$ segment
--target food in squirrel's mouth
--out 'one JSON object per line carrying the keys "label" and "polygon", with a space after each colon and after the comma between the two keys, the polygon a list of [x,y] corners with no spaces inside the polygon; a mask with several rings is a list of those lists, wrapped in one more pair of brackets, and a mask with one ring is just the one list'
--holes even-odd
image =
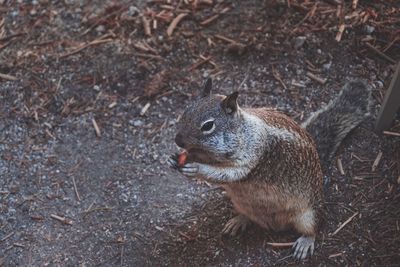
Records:
{"label": "food in squirrel's mouth", "polygon": [[185,164],[187,159],[188,153],[187,155],[187,151],[183,151],[179,153],[178,158],[178,165],[179,167],[183,167]]}

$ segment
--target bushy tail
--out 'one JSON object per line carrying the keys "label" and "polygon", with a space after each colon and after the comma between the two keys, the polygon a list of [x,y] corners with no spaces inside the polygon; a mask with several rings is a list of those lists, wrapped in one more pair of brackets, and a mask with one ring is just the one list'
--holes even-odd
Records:
{"label": "bushy tail", "polygon": [[337,98],[333,100],[325,107],[311,115],[302,125],[311,135],[314,139],[320,157],[323,162],[331,160],[334,154],[344,138],[370,114],[371,90],[363,81],[353,81],[346,84]]}

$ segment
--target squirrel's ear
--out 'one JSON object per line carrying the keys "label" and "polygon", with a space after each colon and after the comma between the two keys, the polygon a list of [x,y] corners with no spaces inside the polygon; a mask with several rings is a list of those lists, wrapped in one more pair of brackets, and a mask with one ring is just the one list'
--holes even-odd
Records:
{"label": "squirrel's ear", "polygon": [[211,94],[212,86],[212,79],[210,78],[208,78],[205,83],[203,88],[202,97],[205,97],[210,95]]}
{"label": "squirrel's ear", "polygon": [[227,114],[232,114],[238,110],[238,106],[237,99],[239,94],[238,92],[234,92],[226,97],[222,102],[221,104],[223,109],[224,109]]}

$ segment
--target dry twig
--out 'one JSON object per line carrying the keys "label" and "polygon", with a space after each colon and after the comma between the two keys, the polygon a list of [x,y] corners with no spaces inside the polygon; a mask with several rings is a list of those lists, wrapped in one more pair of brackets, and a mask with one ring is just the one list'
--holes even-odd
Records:
{"label": "dry twig", "polygon": [[17,77],[7,74],[0,73],[0,78],[7,80],[13,81],[17,80]]}
{"label": "dry twig", "polygon": [[192,70],[196,69],[202,65],[210,61],[212,57],[213,56],[209,56],[191,65],[188,69],[188,71],[192,71]]}
{"label": "dry twig", "polygon": [[317,76],[314,74],[310,72],[307,72],[306,75],[307,76],[312,79],[318,82],[323,85],[327,82],[327,79],[326,78],[322,78]]}
{"label": "dry twig", "polygon": [[145,105],[140,112],[140,115],[143,116],[149,108],[151,104],[150,103],[151,102],[146,103]]}
{"label": "dry twig", "polygon": [[396,136],[400,137],[400,133],[396,132],[387,131],[383,131],[383,134],[387,135]]}
{"label": "dry twig", "polygon": [[345,173],[343,167],[342,162],[340,158],[338,158],[337,161],[338,169],[341,174],[341,175],[345,175]]}
{"label": "dry twig", "polygon": [[292,247],[294,244],[294,242],[279,243],[275,242],[267,242],[266,244],[273,247]]}
{"label": "dry twig", "polygon": [[63,223],[68,225],[72,225],[73,223],[73,221],[64,217],[63,217],[53,214],[50,215],[51,218],[59,221]]}
{"label": "dry twig", "polygon": [[144,29],[144,31],[145,35],[150,36],[151,36],[151,32],[150,21],[144,16],[142,16],[142,21]]}
{"label": "dry twig", "polygon": [[378,166],[383,154],[382,151],[380,151],[377,156],[373,163],[372,168],[371,167],[372,172],[374,172]]}
{"label": "dry twig", "polygon": [[106,43],[113,41],[114,40],[110,38],[106,39],[104,39],[100,38],[86,44],[84,44],[71,51],[66,53],[59,56],[59,58],[64,58],[77,53],[88,47],[95,45]]}
{"label": "dry twig", "polygon": [[100,137],[101,137],[101,132],[97,123],[95,119],[93,117],[92,119],[92,123],[95,130],[97,136]]}
{"label": "dry twig", "polygon": [[167,29],[167,34],[168,36],[172,36],[173,32],[178,24],[182,19],[188,15],[187,13],[182,13],[180,14],[172,20],[172,21]]}
{"label": "dry twig", "polygon": [[392,63],[392,64],[396,64],[396,61],[387,55],[382,52],[378,49],[369,43],[365,43],[366,46],[370,49],[376,53],[384,59]]}
{"label": "dry twig", "polygon": [[343,223],[329,236],[333,236],[335,235],[350,222],[355,216],[359,214],[359,212],[355,212],[354,214]]}
{"label": "dry twig", "polygon": [[78,199],[78,201],[81,201],[79,192],[78,191],[75,180],[74,176],[72,176],[72,179],[75,193]]}

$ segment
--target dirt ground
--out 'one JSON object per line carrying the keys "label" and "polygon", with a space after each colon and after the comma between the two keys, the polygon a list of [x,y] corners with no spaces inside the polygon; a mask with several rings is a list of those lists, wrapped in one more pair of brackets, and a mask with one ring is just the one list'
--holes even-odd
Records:
{"label": "dirt ground", "polygon": [[[351,1],[317,1],[209,0],[99,1],[0,0],[0,7],[0,84],[0,266],[282,266],[297,265],[320,266],[400,266],[400,137],[373,132],[375,119],[394,68],[394,62],[400,60],[400,4],[396,1],[360,1],[353,11]],[[214,77],[216,92],[227,93],[239,88],[241,106],[273,106],[300,122],[336,96],[345,81],[362,77],[373,88],[374,104],[372,116],[346,139],[325,174],[331,179],[326,191],[326,214],[318,236],[315,255],[301,263],[292,260],[290,248],[271,247],[267,242],[293,242],[298,236],[294,233],[270,233],[254,225],[235,238],[219,234],[225,222],[234,215],[229,200],[219,187],[186,179],[166,166],[166,158],[177,151],[174,141],[175,125],[184,108],[198,92],[200,85],[209,76]],[[389,132],[400,132],[400,122],[398,116]],[[308,71],[325,81],[309,78]],[[338,169],[337,159],[342,161],[343,173]],[[377,53],[374,48],[386,54],[387,58]],[[346,25],[340,37],[340,25]],[[182,14],[181,22],[173,19]]]}

